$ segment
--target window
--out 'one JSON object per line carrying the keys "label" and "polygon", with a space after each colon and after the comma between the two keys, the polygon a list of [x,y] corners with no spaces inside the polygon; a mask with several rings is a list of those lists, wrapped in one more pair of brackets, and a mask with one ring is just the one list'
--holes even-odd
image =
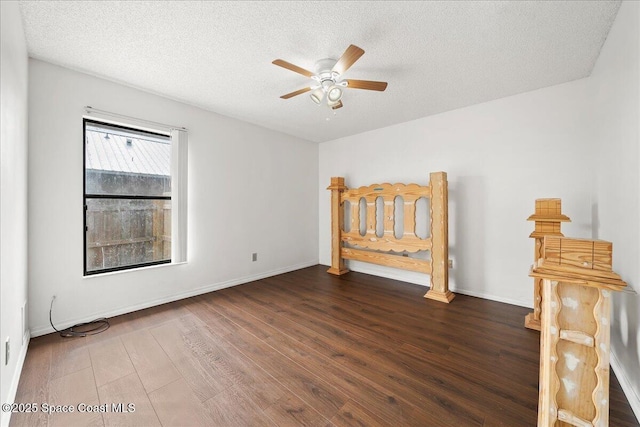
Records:
{"label": "window", "polygon": [[85,230],[84,275],[122,270],[172,262],[172,137],[168,134],[154,133],[88,119],[84,119],[84,222]]}

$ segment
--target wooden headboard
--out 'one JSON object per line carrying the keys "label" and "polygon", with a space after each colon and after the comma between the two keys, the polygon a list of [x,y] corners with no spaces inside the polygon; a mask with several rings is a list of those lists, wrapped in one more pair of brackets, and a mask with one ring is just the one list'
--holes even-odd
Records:
{"label": "wooden headboard", "polygon": [[[448,303],[456,296],[448,290],[448,195],[447,176],[445,172],[430,173],[430,181],[428,186],[420,186],[416,184],[375,184],[352,189],[346,188],[343,177],[331,177],[331,185],[326,189],[331,190],[331,213],[332,247],[331,268],[327,271],[338,276],[350,271],[345,267],[345,260],[355,260],[424,273],[430,275],[430,289],[424,297]],[[395,234],[395,201],[398,196],[403,198],[404,233],[398,238]],[[430,200],[428,218],[416,218],[416,202],[422,197]],[[378,218],[376,204],[377,198],[382,198],[384,205],[382,218],[383,234],[380,238],[376,233]],[[420,238],[416,233],[416,225],[418,221],[428,221],[430,232],[428,237]],[[366,232],[361,234],[361,223],[360,200],[365,199],[366,205],[365,218]],[[421,251],[431,251],[431,260],[407,257],[405,253],[415,253]],[[350,230],[346,232],[344,227],[345,201],[350,203]]]}

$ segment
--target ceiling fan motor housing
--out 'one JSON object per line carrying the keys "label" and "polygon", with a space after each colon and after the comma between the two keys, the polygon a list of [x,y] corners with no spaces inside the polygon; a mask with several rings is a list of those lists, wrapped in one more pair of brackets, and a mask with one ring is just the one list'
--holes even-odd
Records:
{"label": "ceiling fan motor housing", "polygon": [[333,86],[335,86],[340,77],[339,73],[332,70],[338,60],[328,58],[317,61],[315,65],[316,75],[311,77],[319,83],[325,93],[329,91]]}
{"label": "ceiling fan motor housing", "polygon": [[337,60],[329,58],[325,58],[327,59],[322,59],[317,61],[315,65],[315,70],[317,75],[321,75],[325,73],[330,74],[333,68],[337,62]]}

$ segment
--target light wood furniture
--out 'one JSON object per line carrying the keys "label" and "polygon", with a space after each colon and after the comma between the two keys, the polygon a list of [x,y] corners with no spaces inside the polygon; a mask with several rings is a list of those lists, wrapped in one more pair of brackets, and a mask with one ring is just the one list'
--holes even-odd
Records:
{"label": "light wood furniture", "polygon": [[[561,232],[561,222],[570,222],[570,218],[562,214],[561,209],[561,199],[554,198],[548,199],[536,199],[535,204],[535,213],[528,217],[527,221],[535,221],[535,228],[529,237],[535,239],[534,258],[535,265],[542,256],[542,252],[543,240],[545,236],[564,236]],[[534,277],[534,311],[525,316],[525,327],[540,331],[541,327],[541,322],[540,320],[542,296],[541,298],[542,280]]]}
{"label": "light wood furniture", "polygon": [[622,290],[627,285],[611,270],[612,258],[612,246],[611,242],[546,236],[543,245],[543,258],[532,268],[531,277],[542,279],[543,287],[542,319],[538,419],[538,427],[560,426],[605,427],[609,425],[609,372],[611,291]]}
{"label": "light wood furniture", "polygon": [[[327,272],[337,275],[341,275],[349,271],[344,264],[346,259],[366,262],[429,274],[431,287],[424,297],[447,303],[456,296],[448,290],[448,195],[447,176],[445,172],[430,173],[429,186],[420,186],[416,184],[376,184],[350,189],[346,186],[342,177],[331,177],[331,185],[326,189],[331,190],[332,266]],[[399,237],[395,237],[395,200],[399,195],[403,200],[403,234]],[[427,198],[430,202],[429,218],[416,218],[416,202],[421,198]],[[384,205],[382,237],[376,234],[377,225],[376,202],[377,198],[382,198]],[[416,221],[429,221],[430,236],[423,239],[416,235]],[[366,203],[365,219],[366,229],[365,233],[361,235],[361,220],[360,203],[363,198]],[[419,251],[430,251],[432,259],[428,260],[409,257],[405,253],[415,253]],[[345,202],[350,202],[350,230],[345,232],[344,221]]]}

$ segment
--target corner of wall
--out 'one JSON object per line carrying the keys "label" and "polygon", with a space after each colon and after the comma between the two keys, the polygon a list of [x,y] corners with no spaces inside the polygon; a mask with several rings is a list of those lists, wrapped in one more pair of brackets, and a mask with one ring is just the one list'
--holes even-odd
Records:
{"label": "corner of wall", "polygon": [[[27,110],[28,96],[28,55],[18,2],[0,2],[0,63],[1,71],[0,108],[2,119],[0,123],[0,140],[2,155],[0,159],[0,232],[2,236],[0,254],[0,335],[2,345],[0,371],[1,403],[12,403],[15,397],[29,341],[25,334],[26,325],[24,315],[27,298],[27,128],[28,114]],[[4,426],[9,424],[11,413],[2,411],[0,415],[0,424]],[[10,350],[8,360],[5,360],[5,342],[10,339]]]}
{"label": "corner of wall", "polygon": [[[592,237],[614,242],[613,268],[637,293],[640,289],[640,121],[640,36],[638,28],[640,24],[640,3],[624,0],[610,30],[589,79],[589,102],[592,110],[589,122],[595,178],[592,193]],[[631,292],[623,292],[613,300],[611,332],[611,365],[636,416],[640,421],[640,378],[637,374],[640,368],[640,298]]]}

